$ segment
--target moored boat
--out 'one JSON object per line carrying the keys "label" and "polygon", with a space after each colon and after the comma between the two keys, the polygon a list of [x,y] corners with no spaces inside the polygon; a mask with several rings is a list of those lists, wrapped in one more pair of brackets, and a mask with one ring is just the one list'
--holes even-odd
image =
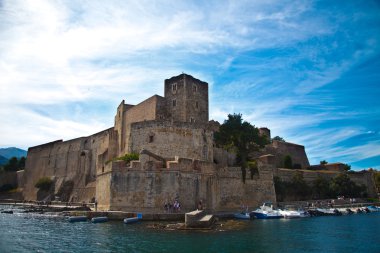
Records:
{"label": "moored boat", "polygon": [[85,216],[70,216],[68,219],[69,222],[82,222],[87,221],[87,217]]}
{"label": "moored boat", "polygon": [[367,209],[371,212],[375,212],[380,211],[380,207],[374,206],[367,206]]}
{"label": "moored boat", "polygon": [[242,212],[238,213],[234,213],[234,217],[237,219],[249,220],[251,218],[249,213],[245,212]]}
{"label": "moored boat", "polygon": [[250,214],[251,218],[253,216],[258,219],[276,219],[283,218],[283,216],[280,212],[280,210],[273,209],[273,205],[271,203],[267,202],[268,203],[265,203],[259,208],[254,211],[253,210]]}
{"label": "moored boat", "polygon": [[106,222],[108,221],[108,217],[93,217],[91,220],[92,223],[101,223]]}
{"label": "moored boat", "polygon": [[280,212],[283,216],[285,218],[289,218],[287,219],[294,218],[303,218],[310,217],[310,214],[308,212],[301,210],[295,211],[297,210],[280,210]]}
{"label": "moored boat", "polygon": [[141,220],[142,218],[142,213],[137,213],[137,216],[136,217],[126,218],[122,221],[126,224],[130,224],[135,223]]}

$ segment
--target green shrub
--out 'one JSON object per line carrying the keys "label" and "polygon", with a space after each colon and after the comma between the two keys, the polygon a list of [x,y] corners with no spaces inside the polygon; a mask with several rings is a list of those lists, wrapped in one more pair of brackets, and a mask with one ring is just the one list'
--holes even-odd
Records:
{"label": "green shrub", "polygon": [[135,153],[129,153],[131,154],[126,154],[123,156],[117,158],[116,160],[122,160],[126,162],[127,163],[128,163],[133,160],[139,160],[139,154]]}
{"label": "green shrub", "polygon": [[35,185],[35,187],[41,189],[39,190],[48,191],[50,189],[53,183],[53,181],[48,177],[43,177],[39,179]]}

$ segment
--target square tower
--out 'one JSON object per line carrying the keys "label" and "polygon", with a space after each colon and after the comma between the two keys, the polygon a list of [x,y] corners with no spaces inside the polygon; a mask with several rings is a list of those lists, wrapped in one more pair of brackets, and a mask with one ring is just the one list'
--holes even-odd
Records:
{"label": "square tower", "polygon": [[208,98],[208,83],[195,78],[190,75],[182,74],[165,80],[165,90],[164,95],[167,101],[167,111],[170,117],[173,121],[182,122],[192,122],[207,123],[209,119]]}

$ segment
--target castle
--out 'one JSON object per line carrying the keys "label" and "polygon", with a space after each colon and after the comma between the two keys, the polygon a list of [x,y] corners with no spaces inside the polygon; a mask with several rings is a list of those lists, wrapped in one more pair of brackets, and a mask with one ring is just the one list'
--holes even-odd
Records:
{"label": "castle", "polygon": [[[184,210],[195,209],[197,201],[202,200],[208,210],[235,210],[243,205],[257,206],[264,201],[276,201],[273,179],[274,168],[281,166],[284,155],[292,155],[293,162],[304,168],[308,167],[309,163],[303,146],[284,142],[275,141],[266,147],[264,152],[272,155],[258,158],[258,174],[243,181],[240,167],[234,165],[234,155],[214,146],[213,133],[218,130],[219,123],[209,120],[208,84],[187,74],[181,74],[164,81],[164,97],[155,95],[136,105],[128,104],[123,100],[117,109],[114,126],[91,136],[65,141],[60,140],[29,148],[24,173],[23,195],[26,200],[39,200],[56,197],[63,201],[86,202],[96,199],[100,210],[153,211],[161,210],[166,202],[179,201]],[[42,177],[53,178],[54,186],[50,193],[39,191],[35,188],[35,183]],[[140,153],[139,160],[128,163],[114,159],[128,153]],[[270,129],[261,128],[260,133],[270,138]]]}

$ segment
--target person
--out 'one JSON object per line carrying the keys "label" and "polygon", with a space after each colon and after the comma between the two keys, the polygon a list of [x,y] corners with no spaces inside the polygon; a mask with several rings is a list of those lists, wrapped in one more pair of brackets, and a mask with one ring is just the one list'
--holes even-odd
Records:
{"label": "person", "polygon": [[97,207],[98,203],[96,199],[95,200],[95,204],[94,202],[95,210],[96,211],[97,211]]}
{"label": "person", "polygon": [[201,199],[198,204],[198,210],[203,210],[203,204]]}

